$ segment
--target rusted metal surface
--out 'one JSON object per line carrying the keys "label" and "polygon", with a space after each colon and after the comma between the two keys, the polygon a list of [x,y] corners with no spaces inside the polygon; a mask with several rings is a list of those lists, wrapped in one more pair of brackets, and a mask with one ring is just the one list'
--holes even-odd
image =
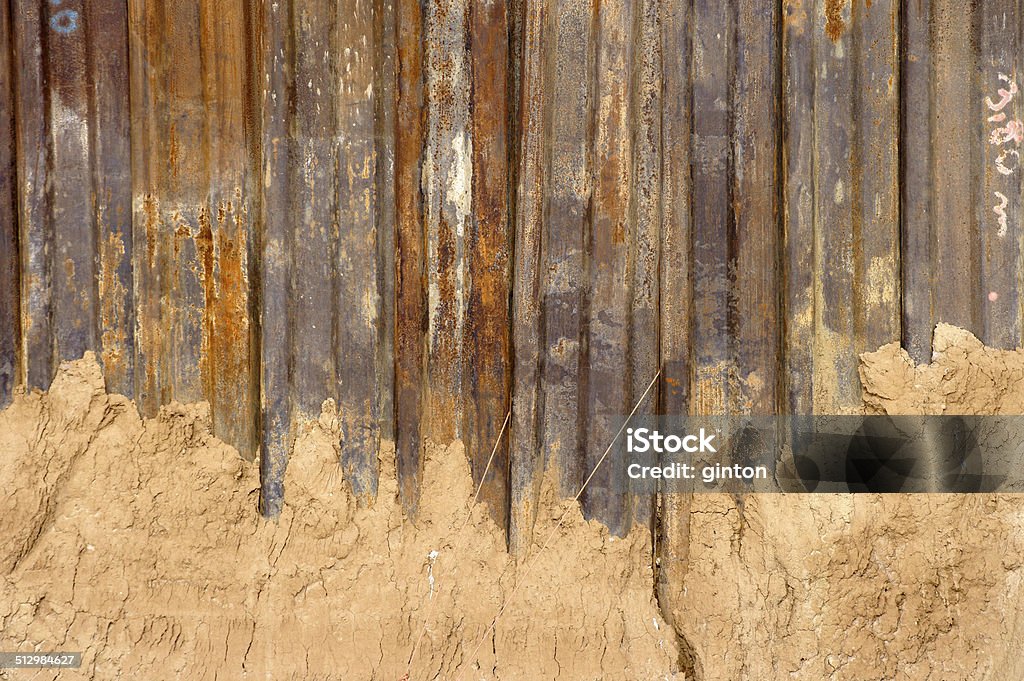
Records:
{"label": "rusted metal surface", "polygon": [[466,303],[461,399],[464,403],[462,437],[470,454],[474,481],[479,483],[493,448],[498,447],[480,495],[490,506],[496,522],[503,528],[508,523],[508,439],[498,436],[510,406],[511,356],[510,312],[512,239],[509,227],[509,29],[506,3],[495,2],[470,2],[469,39],[471,67],[472,153],[471,214],[466,222],[465,251],[469,260],[466,270]]}
{"label": "rusted metal surface", "polygon": [[20,301],[17,232],[17,196],[14,109],[14,74],[12,68],[12,29],[9,8],[6,3],[0,3],[0,408],[7,406],[11,399],[13,390],[19,379],[18,362],[18,347],[20,340]]}
{"label": "rusted metal surface", "polygon": [[249,143],[253,131],[248,113],[248,17],[242,1],[146,2],[135,0],[129,3],[132,105],[132,170],[134,229],[134,270],[137,301],[136,398],[144,414],[151,415],[165,402],[207,400],[211,404],[214,432],[251,459],[256,450],[256,384],[254,380],[255,334],[253,326],[250,274],[254,223]]}
{"label": "rusted metal surface", "polygon": [[930,357],[932,328],[939,320],[964,326],[992,345],[1011,347],[1021,343],[1021,303],[1020,292],[1021,244],[1018,232],[1021,219],[1020,121],[1024,118],[1021,87],[1022,62],[1021,9],[1018,2],[953,3],[935,0],[905,5],[907,59],[905,63],[901,140],[904,148],[903,223],[904,316],[903,331],[905,347],[920,361]]}
{"label": "rusted metal surface", "polygon": [[783,56],[785,125],[784,156],[786,302],[786,402],[791,413],[836,413],[857,405],[861,396],[857,371],[858,354],[900,338],[899,181],[899,65],[900,6],[893,2],[809,4],[792,2],[786,6]]}
{"label": "rusted metal surface", "polygon": [[391,390],[387,372],[381,371],[383,310],[382,283],[390,274],[383,272],[377,200],[378,144],[378,70],[382,69],[373,4],[356,0],[348,3],[282,2],[265,7],[261,25],[265,53],[262,104],[263,134],[263,234],[261,247],[262,401],[264,430],[263,509],[272,516],[280,509],[285,464],[300,421],[319,417],[324,399],[336,402],[341,430],[341,464],[346,478],[358,496],[368,501],[376,495],[381,403],[377,395]]}
{"label": "rusted metal surface", "polygon": [[[395,442],[401,502],[414,520],[427,444],[463,440],[476,482],[499,443],[481,494],[515,549],[528,545],[544,479],[566,496],[576,494],[654,375],[662,374],[640,414],[828,413],[858,404],[857,354],[900,338],[917,360],[928,359],[932,329],[939,320],[962,325],[1002,348],[1021,344],[1022,24],[1018,0],[977,3],[816,0],[644,0],[600,3],[587,0],[286,0],[267,2],[63,1],[4,5],[0,49],[0,133],[0,401],[8,399],[13,381],[46,388],[60,360],[98,351],[111,389],[133,396],[147,415],[169,400],[209,400],[217,433],[249,456],[260,450],[263,513],[280,512],[288,454],[302,421],[319,417],[325,399],[337,404],[343,476],[365,502],[376,495],[380,446]],[[687,555],[688,498],[630,497],[605,466],[583,494],[584,511],[619,534],[657,522],[662,599],[671,607]],[[508,437],[497,438],[511,408]]]}
{"label": "rusted metal surface", "polygon": [[423,48],[421,42],[423,18],[420,0],[396,0],[397,76],[397,128],[395,145],[396,241],[395,377],[395,433],[400,495],[404,507],[414,513],[418,505],[418,490],[422,467],[424,445],[420,429],[424,418],[425,334],[427,330],[426,284],[426,249],[424,235],[420,163],[424,140]]}
{"label": "rusted metal surface", "polygon": [[21,284],[21,359],[24,380],[30,387],[47,388],[59,361],[80,357],[87,350],[95,351],[104,362],[109,388],[132,395],[133,278],[128,260],[132,251],[128,143],[127,48],[125,5],[114,0],[88,3],[64,0],[57,2],[12,4],[13,52],[17,86],[13,102],[17,124],[17,173]]}
{"label": "rusted metal surface", "polygon": [[509,543],[514,551],[522,552],[531,547],[545,453],[541,438],[542,410],[541,388],[543,347],[542,342],[542,233],[545,184],[544,157],[545,72],[543,56],[545,16],[541,0],[522,0],[520,22],[516,27],[514,52],[519,58],[517,69],[519,80],[514,132],[518,143],[516,153],[517,169],[514,199],[515,233],[515,249],[513,269],[512,326],[514,352],[510,449],[511,506],[510,510]]}
{"label": "rusted metal surface", "polygon": [[593,97],[590,74],[594,47],[592,4],[589,0],[560,0],[551,5],[550,26],[553,45],[546,51],[547,71],[555,81],[548,89],[559,94],[550,103],[550,177],[546,207],[548,274],[543,284],[544,353],[543,358],[543,439],[546,457],[551,461],[562,494],[575,495],[587,474],[583,469],[583,417],[581,409],[587,399],[580,391],[585,356],[583,352],[584,294],[587,287],[584,277],[591,189],[591,159],[586,143],[592,123],[589,104]]}
{"label": "rusted metal surface", "polygon": [[[687,415],[690,404],[690,341],[692,312],[690,246],[694,200],[691,167],[691,147],[689,143],[693,106],[691,83],[693,64],[693,4],[687,0],[664,0],[660,19],[663,66],[662,70],[663,92],[678,94],[664,97],[662,105],[661,260],[659,287],[660,336],[659,341],[661,378],[657,395],[660,414]],[[662,495],[657,513],[658,531],[657,554],[657,596],[670,623],[674,614],[670,606],[678,601],[678,587],[683,584],[687,563],[691,495],[686,494]]]}

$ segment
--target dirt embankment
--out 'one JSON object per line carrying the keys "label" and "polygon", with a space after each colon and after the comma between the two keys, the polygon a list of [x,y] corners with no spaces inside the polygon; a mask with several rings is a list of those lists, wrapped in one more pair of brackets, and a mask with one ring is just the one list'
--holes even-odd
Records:
{"label": "dirt embankment", "polygon": [[[700,657],[704,681],[735,681],[739,679],[789,679],[805,681],[1012,681],[1024,678],[1024,663],[1019,653],[1024,643],[1024,498],[1014,495],[769,495],[737,499],[716,495],[697,495],[691,517],[690,563],[682,603],[686,616],[681,629]],[[894,414],[1024,414],[1024,352],[987,349],[968,332],[941,324],[935,333],[933,362],[918,367],[896,343],[862,356],[861,369],[865,406],[869,412]]]}
{"label": "dirt embankment", "polygon": [[[59,678],[212,679],[399,679],[411,669],[411,678],[518,679],[670,679],[677,655],[674,633],[662,620],[653,599],[650,547],[642,533],[614,542],[597,523],[586,523],[574,508],[547,550],[533,564],[493,632],[487,628],[518,578],[501,536],[482,507],[467,511],[474,492],[462,447],[432,448],[426,465],[421,516],[413,527],[397,507],[393,456],[385,452],[379,501],[371,508],[359,508],[347,492],[337,462],[337,421],[332,404],[303,432],[288,470],[286,506],[278,523],[257,517],[258,469],[212,436],[205,405],[171,405],[153,420],[142,420],[127,398],[105,394],[97,363],[88,358],[64,365],[48,394],[21,395],[0,417],[0,484],[8,492],[0,501],[0,650],[85,651],[82,672],[61,672]],[[539,536],[545,536],[565,507],[549,498],[543,506]],[[0,678],[58,678],[54,672],[0,671]],[[424,632],[410,669],[411,648]]]}
{"label": "dirt embankment", "polygon": [[[58,678],[306,679],[422,679],[681,679],[676,640],[653,601],[650,544],[642,531],[617,541],[571,506],[545,495],[537,534],[542,539],[567,507],[565,526],[527,573],[507,558],[501,536],[481,506],[468,511],[473,490],[462,448],[431,448],[426,466],[421,518],[411,525],[397,507],[393,455],[385,450],[380,497],[372,508],[359,507],[349,495],[336,462],[338,433],[333,405],[303,431],[288,471],[286,505],[278,523],[256,517],[257,469],[210,435],[208,410],[202,405],[171,405],[154,420],[141,420],[127,399],[105,394],[92,358],[64,365],[49,394],[21,395],[0,417],[0,482],[9,493],[0,500],[0,650],[85,650],[84,669]],[[700,681],[780,679],[850,681],[999,681],[1024,678],[1019,650],[1024,643],[1024,498],[1012,496],[698,495],[693,499],[689,564],[675,621],[692,648]],[[938,328],[933,363],[918,367],[894,344],[862,357],[866,409],[886,413],[1024,413],[1024,352],[991,351],[957,328]],[[518,580],[522,583],[493,633],[487,627]],[[54,673],[0,672],[0,678],[56,678]]]}

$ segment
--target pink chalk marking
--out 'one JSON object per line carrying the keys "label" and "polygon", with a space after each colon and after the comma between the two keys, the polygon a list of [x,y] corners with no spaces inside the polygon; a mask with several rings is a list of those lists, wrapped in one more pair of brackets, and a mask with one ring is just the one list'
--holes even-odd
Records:
{"label": "pink chalk marking", "polygon": [[993,291],[988,293],[988,299],[990,302],[994,302],[998,300],[999,296],[998,292]]}
{"label": "pink chalk marking", "polygon": [[990,136],[990,144],[995,145],[1007,144],[1012,141],[1019,146],[1024,139],[1024,123],[1020,120],[1012,120],[1004,127],[993,130]]}
{"label": "pink chalk marking", "polygon": [[1012,101],[1013,97],[1018,91],[1017,84],[1004,74],[1000,73],[998,76],[1000,80],[1009,84],[1009,89],[1003,89],[1001,88],[997,91],[1001,98],[999,102],[995,102],[989,97],[986,98],[985,103],[992,111],[1000,111]]}

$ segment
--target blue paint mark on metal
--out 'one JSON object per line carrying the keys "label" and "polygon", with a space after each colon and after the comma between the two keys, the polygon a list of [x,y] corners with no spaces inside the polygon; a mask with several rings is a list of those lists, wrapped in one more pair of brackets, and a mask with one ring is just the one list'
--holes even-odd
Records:
{"label": "blue paint mark on metal", "polygon": [[[52,29],[57,32],[66,35],[74,32],[78,29],[79,14],[76,10],[65,9],[58,12],[51,17],[49,22]],[[54,0],[51,0],[52,5]]]}

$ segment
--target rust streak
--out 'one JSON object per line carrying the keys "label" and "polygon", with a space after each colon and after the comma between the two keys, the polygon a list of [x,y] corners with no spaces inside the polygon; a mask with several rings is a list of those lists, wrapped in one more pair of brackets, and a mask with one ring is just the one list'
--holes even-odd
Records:
{"label": "rust streak", "polygon": [[825,31],[830,40],[836,42],[842,35],[846,27],[845,21],[842,16],[842,12],[847,3],[847,0],[826,0],[825,7]]}

